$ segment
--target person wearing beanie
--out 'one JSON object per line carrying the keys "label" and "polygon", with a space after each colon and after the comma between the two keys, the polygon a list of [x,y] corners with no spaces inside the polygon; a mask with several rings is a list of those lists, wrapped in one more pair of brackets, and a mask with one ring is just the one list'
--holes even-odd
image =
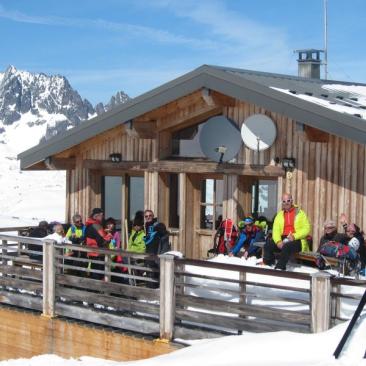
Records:
{"label": "person wearing beanie", "polygon": [[133,222],[132,226],[132,230],[129,238],[128,245],[128,251],[134,252],[137,253],[145,253],[146,248],[144,238],[145,238],[144,223],[143,218],[139,217],[136,217]]}

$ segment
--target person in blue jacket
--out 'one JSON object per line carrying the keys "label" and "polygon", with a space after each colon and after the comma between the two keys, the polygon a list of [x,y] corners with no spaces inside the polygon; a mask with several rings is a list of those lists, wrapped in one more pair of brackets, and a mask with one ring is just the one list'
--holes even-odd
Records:
{"label": "person in blue jacket", "polygon": [[230,250],[229,256],[237,256],[243,246],[245,250],[243,255],[246,257],[254,255],[257,255],[260,249],[259,247],[254,246],[254,242],[263,241],[264,239],[264,234],[262,230],[258,226],[254,225],[254,221],[252,217],[246,217],[243,221],[239,222],[238,227],[241,229],[239,237],[235,245],[231,251]]}

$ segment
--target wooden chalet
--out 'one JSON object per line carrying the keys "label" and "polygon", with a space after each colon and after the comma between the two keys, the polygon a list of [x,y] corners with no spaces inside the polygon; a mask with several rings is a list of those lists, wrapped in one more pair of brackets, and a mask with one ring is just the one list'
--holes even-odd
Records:
{"label": "wooden chalet", "polygon": [[[68,220],[76,211],[86,217],[93,207],[103,207],[107,215],[123,220],[131,220],[137,210],[150,208],[171,231],[174,249],[183,252],[188,258],[206,258],[207,249],[211,248],[215,224],[220,215],[238,220],[253,212],[271,219],[279,207],[282,192],[291,192],[296,202],[307,212],[311,222],[315,248],[322,232],[323,223],[327,219],[337,220],[340,213],[345,212],[352,221],[366,229],[366,174],[364,169],[366,157],[366,123],[362,114],[366,108],[355,94],[347,89],[352,83],[329,81],[204,65],[193,71],[165,84],[20,154],[21,170],[67,170],[66,216]],[[196,149],[198,127],[213,116],[224,115],[240,128],[246,118],[254,114],[265,114],[273,120],[277,129],[277,138],[270,148],[257,154],[243,144],[233,162],[222,163],[210,161]],[[289,158],[296,159],[293,171],[285,171],[282,162]],[[362,89],[366,85],[356,84]]]}

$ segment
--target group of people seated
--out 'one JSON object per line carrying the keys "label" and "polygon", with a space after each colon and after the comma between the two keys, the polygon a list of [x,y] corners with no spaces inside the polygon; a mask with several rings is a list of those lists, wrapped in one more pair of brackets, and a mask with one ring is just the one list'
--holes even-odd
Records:
{"label": "group of people seated", "polygon": [[[85,252],[66,249],[65,255],[70,258],[64,262],[75,266],[86,267],[90,270],[104,271],[104,256],[97,252],[92,250],[93,248],[110,249],[122,249],[120,231],[117,230],[116,220],[111,217],[104,219],[104,211],[100,208],[94,208],[84,223],[80,214],[75,214],[72,218],[72,224],[66,226],[56,222],[49,224],[45,221],[41,221],[38,226],[29,233],[29,236],[54,240],[59,244],[65,244],[84,245],[90,249],[90,251]],[[159,223],[152,210],[148,210],[136,212],[128,239],[127,251],[138,253],[145,253],[153,255],[161,254],[170,250],[169,234],[164,223]],[[127,272],[127,268],[122,265],[127,263],[125,259],[121,255],[117,255],[112,258],[114,262],[121,265],[113,267],[115,271]],[[90,278],[103,279],[103,275],[97,272],[90,271]],[[77,258],[88,258],[92,261],[77,261]],[[40,251],[41,247],[34,248],[27,247],[32,251]],[[40,256],[32,253],[34,259],[40,258]],[[154,263],[146,262],[146,265],[154,266]],[[50,227],[52,227],[52,233],[50,233]],[[96,263],[92,260],[98,261],[101,263]]]}
{"label": "group of people seated", "polygon": [[[301,252],[309,252],[311,239],[311,225],[305,212],[295,204],[291,194],[285,193],[282,197],[282,208],[273,219],[272,230],[268,230],[271,224],[262,216],[256,220],[249,216],[240,221],[237,228],[230,219],[222,220],[215,235],[214,247],[210,252],[225,254],[232,256],[241,256],[248,257],[254,255],[258,257],[262,255],[264,264],[280,270],[285,270],[289,259],[295,254]],[[324,234],[321,238],[317,251],[320,259],[329,256],[345,259],[360,265],[361,269],[365,269],[366,255],[366,248],[363,233],[355,223],[349,223],[345,214],[340,214],[340,222],[344,230],[343,234],[338,232],[336,222],[328,219],[324,224]]]}

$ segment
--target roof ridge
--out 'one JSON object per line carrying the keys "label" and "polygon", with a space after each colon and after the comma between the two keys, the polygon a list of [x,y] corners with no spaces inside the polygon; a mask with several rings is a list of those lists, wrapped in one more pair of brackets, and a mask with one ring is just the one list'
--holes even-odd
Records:
{"label": "roof ridge", "polygon": [[212,68],[219,70],[229,72],[235,72],[245,74],[250,74],[258,76],[264,76],[284,79],[288,79],[297,81],[301,81],[310,83],[323,84],[336,84],[349,85],[366,86],[366,83],[362,83],[358,82],[350,81],[332,80],[328,79],[318,79],[302,77],[295,75],[284,74],[261,71],[246,69],[230,67],[221,66],[217,65],[202,65],[207,67]]}

